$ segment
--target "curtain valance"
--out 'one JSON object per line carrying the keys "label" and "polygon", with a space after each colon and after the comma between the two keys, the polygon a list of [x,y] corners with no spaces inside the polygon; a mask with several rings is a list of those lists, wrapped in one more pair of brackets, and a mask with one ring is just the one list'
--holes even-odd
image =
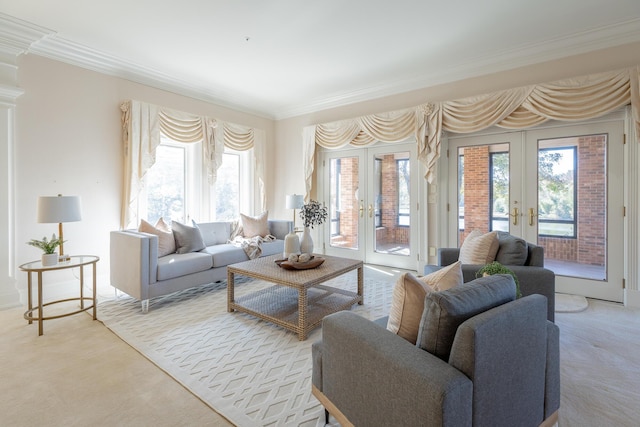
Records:
{"label": "curtain valance", "polygon": [[[121,228],[136,226],[139,220],[139,202],[138,197],[142,188],[142,181],[146,173],[155,162],[156,149],[161,142],[160,137],[161,133],[178,142],[191,143],[202,141],[204,165],[210,186],[215,184],[218,169],[221,165],[225,146],[237,150],[244,151],[254,148],[261,153],[264,151],[265,135],[264,131],[222,121],[204,116],[199,116],[129,99],[121,104],[122,118],[122,133],[124,148],[124,183],[121,218]],[[262,211],[266,209],[266,196],[264,192],[264,168],[262,164],[264,156],[254,156],[254,168],[261,192]]]}
{"label": "curtain valance", "polygon": [[316,145],[328,148],[339,148],[347,145],[365,146],[378,141],[399,142],[414,134],[418,147],[418,159],[427,169],[425,177],[430,184],[435,178],[436,162],[440,155],[441,134],[445,131],[456,133],[471,133],[493,126],[509,129],[524,129],[543,123],[548,120],[571,121],[584,120],[600,116],[631,103],[636,132],[636,138],[640,138],[640,66],[627,69],[562,80],[551,83],[534,85],[451,101],[424,104],[407,110],[366,116],[354,119],[306,127],[303,132],[303,151],[307,199],[310,195]]}

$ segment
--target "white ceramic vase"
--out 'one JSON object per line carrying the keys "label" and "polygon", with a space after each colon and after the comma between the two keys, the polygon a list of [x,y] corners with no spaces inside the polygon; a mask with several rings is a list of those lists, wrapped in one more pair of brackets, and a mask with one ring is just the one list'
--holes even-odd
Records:
{"label": "white ceramic vase", "polygon": [[300,254],[300,241],[298,235],[293,231],[285,236],[284,243],[284,251],[283,256],[286,260],[291,254]]}
{"label": "white ceramic vase", "polygon": [[42,254],[42,259],[41,259],[43,267],[44,266],[53,266],[57,265],[58,261],[58,256],[57,252],[52,254]]}
{"label": "white ceramic vase", "polygon": [[305,227],[300,242],[300,251],[301,253],[305,253],[312,254],[314,249],[313,242],[310,232],[310,228],[309,227]]}

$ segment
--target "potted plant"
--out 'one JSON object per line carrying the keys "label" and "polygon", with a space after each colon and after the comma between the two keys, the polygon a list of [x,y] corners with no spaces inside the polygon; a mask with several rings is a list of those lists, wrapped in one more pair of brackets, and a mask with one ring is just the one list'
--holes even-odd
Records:
{"label": "potted plant", "polygon": [[56,265],[58,261],[58,255],[55,251],[57,247],[61,245],[62,241],[56,237],[55,232],[49,241],[46,236],[41,240],[31,239],[27,244],[35,247],[40,249],[44,252],[42,256],[42,262],[43,266],[49,266]]}
{"label": "potted plant", "polygon": [[303,221],[304,228],[303,235],[300,242],[300,249],[302,253],[307,253],[311,254],[313,251],[313,241],[311,237],[309,228],[313,228],[316,226],[323,224],[327,217],[327,209],[318,202],[314,200],[310,200],[310,202],[303,205],[300,211],[300,216]]}
{"label": "potted plant", "polygon": [[518,279],[516,275],[512,270],[498,262],[496,261],[485,265],[480,269],[476,273],[476,278],[498,274],[507,274],[512,276],[514,280],[516,287],[516,298],[520,298],[522,295],[521,293]]}

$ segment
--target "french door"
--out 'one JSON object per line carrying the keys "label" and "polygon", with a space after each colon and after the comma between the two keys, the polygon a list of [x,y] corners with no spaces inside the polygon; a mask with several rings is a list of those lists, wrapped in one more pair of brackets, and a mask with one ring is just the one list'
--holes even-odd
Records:
{"label": "french door", "polygon": [[319,190],[329,211],[329,218],[323,228],[323,247],[326,254],[358,259],[369,263],[416,270],[419,227],[417,218],[419,178],[419,169],[416,159],[415,143],[401,144],[382,144],[371,148],[334,151],[324,151],[321,156],[322,174]]}
{"label": "french door", "polygon": [[484,231],[503,230],[544,247],[545,253],[545,267],[556,273],[556,291],[619,302],[623,301],[624,239],[623,217],[624,207],[623,166],[623,146],[624,120],[610,120],[570,126],[556,126],[524,131],[490,135],[455,137],[449,139],[449,204],[457,207],[449,210],[449,242],[460,244],[472,229]]}

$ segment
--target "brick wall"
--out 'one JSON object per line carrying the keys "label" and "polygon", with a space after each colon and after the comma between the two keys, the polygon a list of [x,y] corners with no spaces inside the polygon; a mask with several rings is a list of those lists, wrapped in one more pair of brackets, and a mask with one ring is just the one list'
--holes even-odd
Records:
{"label": "brick wall", "polygon": [[485,232],[489,232],[489,199],[490,195],[489,186],[489,164],[489,146],[479,146],[475,147],[465,147],[464,152],[464,212],[465,230],[460,236],[460,245],[468,233],[475,229]]}

